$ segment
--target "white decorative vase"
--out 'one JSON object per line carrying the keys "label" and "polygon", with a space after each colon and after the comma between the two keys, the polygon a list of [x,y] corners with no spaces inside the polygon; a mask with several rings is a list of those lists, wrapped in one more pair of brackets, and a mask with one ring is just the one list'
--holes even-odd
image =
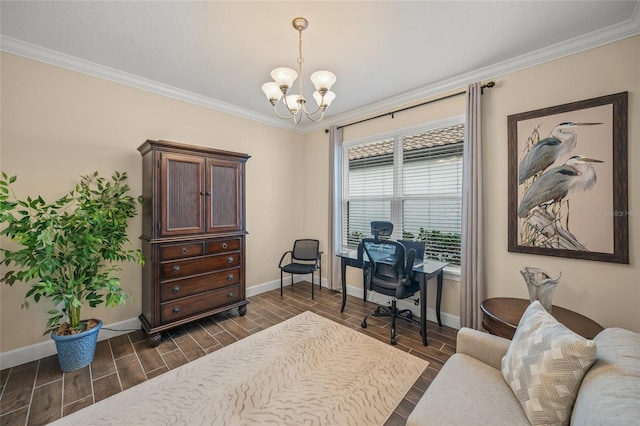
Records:
{"label": "white decorative vase", "polygon": [[538,268],[525,267],[520,272],[524,279],[528,289],[530,303],[538,299],[547,312],[551,313],[552,309],[552,297],[560,278],[561,274],[556,278],[552,278],[544,271]]}

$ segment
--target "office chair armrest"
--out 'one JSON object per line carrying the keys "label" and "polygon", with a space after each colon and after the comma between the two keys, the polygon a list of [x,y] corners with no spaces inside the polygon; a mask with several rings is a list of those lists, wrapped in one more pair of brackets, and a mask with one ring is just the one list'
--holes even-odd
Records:
{"label": "office chair armrest", "polygon": [[413,265],[415,258],[416,253],[415,249],[410,249],[407,254],[406,263],[404,266],[404,276],[402,279],[401,284],[396,289],[396,298],[399,299],[404,292],[404,287],[412,286],[413,278]]}
{"label": "office chair armrest", "polygon": [[407,254],[407,258],[405,268],[405,274],[412,278],[413,272],[413,266],[415,259],[416,253],[415,249],[410,249]]}
{"label": "office chair armrest", "polygon": [[405,298],[403,296],[405,289],[405,287],[409,287],[414,281],[412,278],[412,274],[409,274],[404,277],[396,288],[396,299],[400,299]]}
{"label": "office chair armrest", "polygon": [[319,253],[318,251],[318,256],[316,258],[315,264],[316,268],[320,267],[322,255],[323,252],[321,250]]}
{"label": "office chair armrest", "polygon": [[290,250],[286,252],[282,255],[282,256],[279,262],[279,266],[277,267],[281,268],[282,267],[282,263],[287,254],[292,254],[292,251]]}

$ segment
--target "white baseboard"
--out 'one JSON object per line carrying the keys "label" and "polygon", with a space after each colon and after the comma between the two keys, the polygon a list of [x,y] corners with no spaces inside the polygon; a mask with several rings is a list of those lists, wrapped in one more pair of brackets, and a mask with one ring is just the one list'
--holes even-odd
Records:
{"label": "white baseboard", "polygon": [[[250,287],[246,289],[246,296],[250,297],[272,290],[280,288],[280,279],[265,283]],[[295,275],[293,282],[309,281],[310,275]],[[291,285],[291,277],[290,275],[283,278],[283,286]],[[327,287],[327,281],[325,277],[321,280],[322,287]],[[317,286],[318,280],[318,276],[314,275],[314,282]]]}
{"label": "white baseboard", "polygon": [[[50,340],[28,346],[0,353],[0,369],[5,369],[57,354],[54,342]],[[127,333],[141,328],[138,317],[103,326],[99,333],[99,341]],[[247,288],[246,293],[248,298],[280,287],[280,279]],[[442,324],[458,329],[460,328],[460,317],[441,312]],[[419,306],[416,306],[408,299],[398,301],[398,305],[403,309],[411,309],[415,315],[419,317]],[[383,305],[387,304],[390,298],[370,291],[368,300]],[[347,286],[347,294],[362,299],[363,289],[359,287]],[[435,310],[427,308],[427,320],[437,322]],[[309,276],[297,275],[294,278],[294,283],[302,281],[308,281]],[[291,284],[291,276],[283,278],[284,286]],[[327,287],[327,279],[322,278],[322,287]]]}
{"label": "white baseboard", "polygon": [[[57,351],[53,339],[48,341],[43,342],[12,350],[0,353],[0,369],[5,369],[57,354]],[[107,325],[104,325],[99,332],[98,341],[104,340],[136,330],[140,329],[141,325],[137,317]]]}
{"label": "white baseboard", "polygon": [[[460,329],[460,317],[446,313],[441,311],[441,318],[442,324],[456,329]],[[420,306],[416,306],[411,299],[402,299],[397,302],[399,309],[410,309],[415,316],[420,316]],[[382,305],[386,305],[390,303],[392,297],[373,292],[368,292],[367,300]],[[362,299],[363,295],[363,291],[362,287],[351,286],[347,285],[347,294]],[[434,322],[437,322],[437,317],[435,309],[427,308],[427,320]]]}

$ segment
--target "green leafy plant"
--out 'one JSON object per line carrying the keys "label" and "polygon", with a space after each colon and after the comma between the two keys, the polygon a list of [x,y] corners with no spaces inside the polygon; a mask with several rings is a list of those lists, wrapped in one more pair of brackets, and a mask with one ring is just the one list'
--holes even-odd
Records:
{"label": "green leafy plant", "polygon": [[350,233],[349,232],[347,243],[348,247],[353,248],[357,247],[362,240],[365,236],[366,235],[362,232],[358,231],[354,231]]}
{"label": "green leafy plant", "polygon": [[127,174],[115,172],[109,181],[96,173],[82,177],[80,183],[66,195],[51,203],[47,203],[42,197],[18,199],[12,185],[17,179],[3,172],[0,184],[0,236],[5,236],[16,243],[17,248],[0,248],[0,264],[6,265],[8,271],[0,280],[10,285],[20,281],[29,285],[22,307],[29,308],[29,298],[37,302],[44,298],[49,299],[56,305],[64,304],[64,311],[50,310],[45,334],[58,329],[66,314],[71,333],[82,331],[84,327],[81,316],[81,308],[87,303],[91,308],[103,303],[110,307],[123,304],[129,296],[120,286],[120,280],[113,274],[121,269],[117,262],[134,262],[144,265],[144,258],[140,250],[124,249],[129,240],[126,232],[128,219],[136,215],[137,204],[143,200],[128,195]]}
{"label": "green leafy plant", "polygon": [[448,262],[452,264],[460,265],[461,261],[461,233],[449,233],[436,230],[428,230],[421,227],[416,240],[425,242],[425,257],[430,259]]}
{"label": "green leafy plant", "polygon": [[414,240],[415,236],[413,233],[407,231],[403,231],[402,234],[402,239],[407,240]]}

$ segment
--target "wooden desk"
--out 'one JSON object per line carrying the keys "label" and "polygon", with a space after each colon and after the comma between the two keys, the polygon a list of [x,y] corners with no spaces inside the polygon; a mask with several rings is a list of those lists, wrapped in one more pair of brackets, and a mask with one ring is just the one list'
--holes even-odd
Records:
{"label": "wooden desk", "polygon": [[[490,298],[481,303],[481,308],[483,312],[483,327],[492,334],[500,336],[505,338],[512,339],[518,324],[524,312],[530,303],[529,300],[514,298]],[[604,328],[594,321],[580,314],[561,307],[553,305],[551,314],[561,323],[568,328],[586,338],[591,339]]]}
{"label": "wooden desk", "polygon": [[[437,277],[436,314],[439,326],[442,327],[440,310],[443,281],[443,269],[449,264],[446,262],[441,262],[426,259],[424,262],[414,265],[413,272],[418,275],[418,279],[420,291],[420,315],[421,333],[423,345],[427,347],[426,312],[427,298],[426,289],[426,285],[429,279]],[[355,267],[362,269],[368,261],[359,260],[356,251],[341,252],[337,255],[341,260],[341,275],[342,299],[341,312],[345,310],[347,292],[346,287],[346,270],[347,266]],[[366,301],[367,290],[365,282],[363,280],[363,301]]]}

